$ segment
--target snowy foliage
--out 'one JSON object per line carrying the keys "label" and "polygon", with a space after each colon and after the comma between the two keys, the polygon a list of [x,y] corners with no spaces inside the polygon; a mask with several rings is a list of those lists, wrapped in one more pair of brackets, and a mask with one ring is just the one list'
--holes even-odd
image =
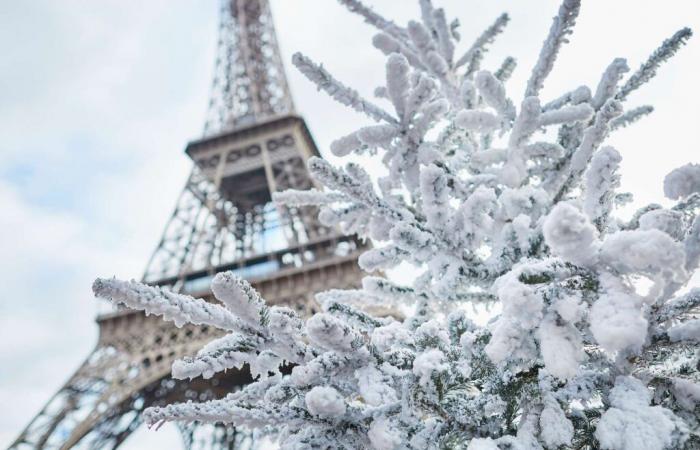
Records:
{"label": "snowy foliage", "polygon": [[[402,27],[380,16],[357,0],[340,1],[379,30],[372,43],[387,56],[385,85],[376,90],[376,104],[340,82],[307,57],[297,54],[293,63],[326,94],[376,121],[334,142],[330,150],[338,157],[362,154],[379,159],[387,173],[375,180],[354,162],[339,168],[318,157],[309,161],[310,172],[327,190],[277,192],[275,200],[286,205],[319,205],[323,224],[372,239],[375,244],[358,261],[368,274],[360,290],[319,292],[320,313],[306,319],[285,306],[268,306],[248,283],[226,272],[215,277],[211,290],[223,306],[131,282],[96,280],[95,295],[181,323],[212,324],[229,333],[173,367],[174,378],[211,377],[214,373],[248,364],[257,380],[222,399],[147,409],[147,422],[190,421],[221,422],[278,435],[281,448],[530,450],[560,448],[634,450],[700,448],[699,289],[686,289],[700,259],[700,166],[691,164],[675,170],[664,181],[664,191],[674,204],[645,206],[628,222],[615,217],[615,210],[628,194],[618,192],[621,152],[603,144],[611,132],[651,112],[650,106],[624,109],[627,96],[654,76],[660,64],[674,54],[691,35],[687,28],[675,34],[623,83],[629,69],[625,59],[614,59],[596,86],[581,86],[550,101],[538,97],[575,24],[581,0],[564,0],[548,34],[521,101],[510,99],[503,84],[516,67],[510,57],[494,73],[481,68],[482,56],[510,19],[504,14],[461,54],[459,25],[428,0],[420,0],[421,19]],[[383,277],[383,272],[403,264],[413,265],[420,274],[406,287]],[[379,304],[407,312],[405,320],[372,316],[362,308]],[[484,327],[470,320],[469,305],[501,311]],[[287,376],[280,366],[293,367]]]}

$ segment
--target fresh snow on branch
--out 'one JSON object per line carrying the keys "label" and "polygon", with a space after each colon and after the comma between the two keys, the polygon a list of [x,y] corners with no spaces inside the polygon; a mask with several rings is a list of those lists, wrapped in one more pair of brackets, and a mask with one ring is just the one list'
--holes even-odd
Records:
{"label": "fresh snow on branch", "polygon": [[354,90],[347,87],[337,80],[332,77],[321,65],[314,64],[310,59],[297,52],[293,57],[292,62],[309,80],[316,84],[319,90],[323,90],[330,96],[337,101],[369,116],[377,121],[381,121],[394,122],[395,120],[386,112],[377,106],[364,99]]}
{"label": "fresh snow on branch", "polygon": [[562,45],[568,42],[568,36],[572,34],[576,19],[579,13],[581,0],[564,0],[559,9],[558,15],[554,17],[548,36],[544,42],[537,62],[532,71],[526,90],[526,96],[537,96],[542,87],[546,78],[553,68],[554,63]]}
{"label": "fresh snow on branch", "polygon": [[[504,84],[516,68],[511,57],[493,72],[480,67],[483,54],[509,20],[504,14],[470,46],[461,45],[457,23],[430,0],[419,0],[420,18],[402,27],[372,11],[359,0],[339,1],[379,30],[372,43],[386,56],[385,83],[376,91],[387,110],[368,101],[301,54],[294,55],[294,65],[327,95],[376,121],[334,141],[330,149],[339,159],[361,154],[384,166],[385,174],[375,179],[357,162],[336,166],[321,158],[310,158],[307,167],[323,189],[274,193],[275,202],[292,207],[318,205],[320,223],[373,241],[375,245],[360,256],[359,265],[367,274],[359,288],[344,290],[332,286],[315,296],[321,311],[303,318],[286,306],[267,304],[249,283],[226,271],[212,281],[213,303],[133,282],[99,278],[94,285],[95,295],[175,322],[211,325],[226,333],[172,367],[177,379],[205,378],[248,365],[255,381],[221,399],[148,408],[143,416],[150,425],[170,421],[218,422],[276,436],[282,449],[466,450],[537,450],[548,449],[663,450],[700,448],[700,289],[689,286],[700,261],[700,164],[688,164],[672,171],[662,183],[669,205],[650,204],[641,208],[626,222],[617,217],[617,207],[632,195],[620,191],[620,170],[626,150],[605,145],[608,135],[652,112],[650,105],[624,110],[627,96],[655,76],[658,68],[690,38],[690,29],[677,32],[622,84],[628,65],[621,57],[610,62],[595,86],[582,85],[545,103],[539,95],[582,7],[580,0],[563,0],[531,74],[524,98],[512,99]],[[386,277],[383,271],[411,266],[414,276],[402,283]],[[490,320],[484,325],[471,311],[493,307]]]}
{"label": "fresh snow on branch", "polygon": [[504,13],[498,17],[494,23],[482,33],[462,57],[455,63],[455,67],[460,67],[465,64],[469,67],[478,68],[477,64],[478,64],[486,51],[486,45],[493,43],[497,36],[503,31],[510,19],[508,15]]}
{"label": "fresh snow on branch", "polygon": [[656,74],[658,69],[663,63],[669,59],[689,40],[693,33],[690,28],[683,28],[675,33],[669,38],[656,50],[652,54],[628,80],[620,89],[616,95],[619,100],[623,100],[632,92],[653,78]]}

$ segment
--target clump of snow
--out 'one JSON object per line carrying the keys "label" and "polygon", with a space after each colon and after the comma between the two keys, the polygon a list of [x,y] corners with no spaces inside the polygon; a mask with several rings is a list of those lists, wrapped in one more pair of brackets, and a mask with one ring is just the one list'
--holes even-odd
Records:
{"label": "clump of snow", "polygon": [[437,320],[430,320],[420,325],[415,331],[415,339],[420,342],[429,342],[429,345],[439,347],[449,345],[449,335],[443,324]]}
{"label": "clump of snow", "polygon": [[545,220],[543,227],[543,233],[547,244],[555,254],[567,261],[581,265],[590,265],[595,262],[597,251],[597,231],[595,227],[581,211],[570,203],[559,203],[552,210]]}
{"label": "clump of snow", "polygon": [[664,178],[664,192],[666,196],[671,199],[677,199],[686,197],[694,193],[700,192],[700,164],[694,164],[690,163],[673,170]]}
{"label": "clump of snow", "polygon": [[603,243],[601,250],[601,259],[617,271],[624,274],[645,274],[657,278],[673,281],[682,281],[686,278],[685,263],[685,253],[681,244],[675,241],[667,234],[655,229],[649,230],[639,230],[621,231],[608,236]]}
{"label": "clump of snow", "polygon": [[274,353],[270,351],[263,351],[254,359],[249,363],[251,374],[254,378],[261,376],[265,377],[275,373],[282,363],[282,359],[280,358]]}
{"label": "clump of snow", "polygon": [[496,116],[488,112],[473,110],[465,110],[458,114],[455,119],[455,123],[459,126],[468,130],[482,132],[486,132],[494,130],[499,126],[500,122]]}
{"label": "clump of snow", "polygon": [[336,389],[326,386],[316,386],[306,393],[305,402],[308,410],[311,414],[322,417],[331,418],[338,418],[343,416],[346,411],[346,402]]}
{"label": "clump of snow", "polygon": [[367,404],[375,406],[390,404],[397,401],[397,394],[395,390],[392,386],[393,380],[391,377],[384,374],[378,369],[372,366],[366,366],[355,371],[355,376],[358,382],[358,391],[362,398]]}
{"label": "clump of snow", "polygon": [[419,379],[419,383],[423,386],[429,386],[433,384],[431,379],[433,375],[442,371],[447,370],[449,366],[445,363],[445,356],[442,351],[435,349],[431,349],[417,356],[413,364],[413,372]]}
{"label": "clump of snow", "polygon": [[700,384],[692,381],[680,378],[676,378],[673,383],[674,396],[679,403],[679,405],[689,411],[693,411],[696,406],[700,404]]}
{"label": "clump of snow", "polygon": [[583,205],[583,210],[592,221],[599,221],[608,215],[613,206],[612,195],[613,189],[619,185],[619,176],[616,172],[619,165],[622,159],[618,151],[611,147],[603,147],[592,156],[591,163],[585,173],[585,189]]}
{"label": "clump of snow", "polygon": [[568,379],[574,377],[578,371],[580,364],[585,358],[582,341],[580,334],[576,328],[569,324],[559,326],[553,316],[544,320],[537,331],[537,336],[540,343],[540,349],[545,366],[548,372],[554,376],[561,379]]}
{"label": "clump of snow", "polygon": [[412,333],[399,322],[390,322],[388,325],[378,327],[373,330],[371,337],[371,343],[381,352],[385,352],[395,345],[412,345],[414,339]]}
{"label": "clump of snow", "polygon": [[532,288],[519,282],[516,276],[506,275],[498,280],[496,285],[497,295],[503,306],[503,310],[497,321],[492,326],[492,337],[485,349],[486,353],[492,361],[498,363],[508,358],[526,360],[530,360],[536,357],[536,351],[535,344],[530,332],[538,326],[543,316],[543,300]]}
{"label": "clump of snow", "polygon": [[256,327],[260,325],[260,321],[261,311],[264,307],[264,302],[253,289],[248,282],[242,279],[231,272],[221,272],[216,275],[212,281],[211,286],[212,291],[218,300],[224,303],[229,310],[236,313],[236,315],[249,325]]}
{"label": "clump of snow", "polygon": [[605,412],[597,425],[595,435],[603,449],[610,450],[660,450],[680,448],[687,438],[687,430],[683,423],[670,411],[660,406],[649,406],[651,396],[645,385],[640,381],[632,377],[626,376],[619,376],[616,381],[615,387],[611,390],[609,398],[612,407]]}
{"label": "clump of snow", "polygon": [[580,299],[574,296],[568,296],[558,300],[554,303],[553,308],[559,315],[561,319],[572,324],[578,322],[582,317],[585,311],[586,307],[580,300]]}
{"label": "clump of snow", "polygon": [[700,342],[700,319],[694,319],[674,326],[668,330],[669,337],[673,342],[686,341],[691,341]]}
{"label": "clump of snow", "polygon": [[591,308],[590,313],[590,329],[597,342],[606,350],[612,353],[624,350],[638,351],[645,342],[648,324],[641,311],[641,299],[631,294],[617,291],[613,291],[601,295]]}
{"label": "clump of snow", "polygon": [[380,417],[373,420],[368,433],[368,437],[374,449],[375,450],[394,450],[400,448],[403,441],[403,437],[399,429],[387,419],[383,417]]}
{"label": "clump of snow", "polygon": [[555,399],[551,398],[546,400],[546,404],[540,415],[540,436],[544,443],[546,448],[556,449],[561,447],[570,445],[574,432],[574,428],[572,422],[568,419],[560,406]]}
{"label": "clump of snow", "polygon": [[308,336],[314,343],[322,347],[330,350],[345,351],[350,351],[354,342],[358,337],[357,333],[352,330],[349,326],[336,317],[326,313],[313,315],[306,323]]}
{"label": "clump of snow", "polygon": [[246,362],[251,355],[241,349],[251,344],[247,337],[237,334],[232,333],[210,342],[197,352],[197,356],[193,358],[185,358],[174,362],[172,366],[172,377],[178,379],[191,379],[197,376],[201,376],[206,379],[213,377],[217,373],[230,368],[241,368]]}
{"label": "clump of snow", "polygon": [[685,228],[683,221],[683,216],[681,212],[667,209],[655,209],[646,213],[639,218],[639,228],[642,230],[646,230],[657,229],[669,235],[676,240],[681,240],[684,238]]}

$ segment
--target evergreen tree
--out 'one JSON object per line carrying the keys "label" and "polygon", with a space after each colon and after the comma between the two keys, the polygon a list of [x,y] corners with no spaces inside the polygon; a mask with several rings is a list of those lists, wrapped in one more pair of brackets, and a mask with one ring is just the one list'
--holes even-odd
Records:
{"label": "evergreen tree", "polygon": [[[372,239],[377,245],[361,256],[360,265],[368,274],[359,290],[332,290],[316,295],[323,310],[307,320],[284,306],[268,306],[247,282],[230,273],[218,273],[211,286],[219,305],[134,282],[98,278],[94,285],[95,295],[181,324],[207,324],[229,333],[173,366],[174,378],[212,377],[215,373],[248,364],[256,381],[222,399],[147,409],[149,424],[171,421],[220,422],[277,434],[283,449],[329,448],[390,450],[443,448],[478,450],[590,449],[649,450],[700,448],[700,290],[686,287],[700,260],[700,165],[689,164],[670,173],[664,181],[665,194],[677,203],[668,209],[654,203],[640,209],[629,222],[615,217],[615,209],[631,197],[619,191],[620,152],[604,143],[609,134],[651,112],[650,106],[624,108],[628,95],[655,76],[657,68],[677,51],[692,33],[684,28],[663,43],[638,70],[625,79],[629,69],[624,59],[614,59],[595,87],[582,86],[545,103],[539,93],[577,19],[581,0],[564,0],[552,24],[518,107],[503,87],[516,66],[510,57],[494,72],[481,69],[482,56],[510,19],[503,14],[459,57],[459,26],[428,0],[420,0],[421,19],[400,27],[355,0],[340,1],[379,30],[372,43],[386,55],[386,84],[375,91],[390,111],[364,98],[303,55],[295,54],[293,64],[326,94],[377,121],[335,141],[330,150],[337,156],[369,154],[385,165],[388,174],[374,181],[358,163],[335,167],[320,157],[309,160],[310,172],[327,189],[276,193],[275,201],[290,206],[319,205],[323,224]],[[399,285],[380,274],[402,263],[412,264],[422,273],[409,286]],[[501,312],[483,327],[472,322],[465,306],[500,305]],[[368,314],[374,304],[410,311],[404,320]],[[288,377],[278,370],[283,361],[294,366]]]}

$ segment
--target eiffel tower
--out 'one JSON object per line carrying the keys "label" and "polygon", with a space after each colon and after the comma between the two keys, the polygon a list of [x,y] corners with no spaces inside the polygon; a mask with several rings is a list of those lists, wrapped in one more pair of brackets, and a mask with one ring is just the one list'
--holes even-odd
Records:
{"label": "eiffel tower", "polygon": [[[309,314],[314,311],[313,293],[330,287],[345,288],[358,286],[361,274],[356,262],[364,244],[320,224],[314,207],[284,208],[271,203],[271,192],[290,188],[305,189],[313,186],[304,162],[319,152],[303,119],[296,115],[281,60],[268,0],[223,0],[215,72],[203,138],[190,142],[185,151],[195,164],[142,278],[145,282],[211,300],[210,279],[219,271],[230,270],[249,280],[270,303],[282,303]],[[173,360],[193,353],[219,334],[209,327],[178,327],[142,313],[120,309],[98,316],[99,338],[94,351],[21,433],[10,449],[116,448],[141,425],[141,412],[145,407],[195,399],[219,398],[252,380],[248,370],[230,371],[212,379],[183,383],[169,378]],[[179,426],[186,448],[251,448],[251,436],[229,427],[196,424]]]}

